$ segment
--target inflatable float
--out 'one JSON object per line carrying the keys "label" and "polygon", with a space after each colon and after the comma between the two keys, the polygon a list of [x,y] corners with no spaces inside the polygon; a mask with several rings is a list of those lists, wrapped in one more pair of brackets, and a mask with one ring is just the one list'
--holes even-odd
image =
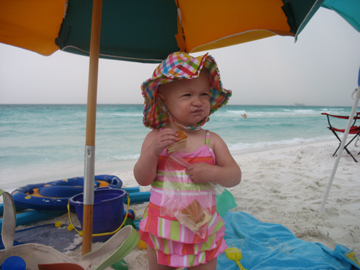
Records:
{"label": "inflatable float", "polygon": [[[62,211],[67,211],[68,200],[75,195],[83,192],[84,181],[84,177],[75,177],[62,180],[58,180],[45,183],[27,185],[16,189],[11,194],[16,206],[25,208],[45,210]],[[103,188],[109,188],[120,189],[122,186],[122,182],[117,176],[111,175],[96,175],[94,182],[94,189]]]}
{"label": "inflatable float", "polygon": [[[11,194],[13,198],[16,208],[56,211],[67,211],[68,200],[72,197],[83,192],[84,177],[74,177],[71,178],[43,183],[27,185],[16,189]],[[122,181],[117,176],[111,175],[95,175],[94,189],[103,188],[123,189],[128,193],[131,204],[136,203],[148,202],[150,198],[150,191],[140,192],[139,187],[134,187],[122,188]],[[127,195],[124,199],[124,203],[127,203]],[[0,204],[0,215],[2,215],[2,209]]]}

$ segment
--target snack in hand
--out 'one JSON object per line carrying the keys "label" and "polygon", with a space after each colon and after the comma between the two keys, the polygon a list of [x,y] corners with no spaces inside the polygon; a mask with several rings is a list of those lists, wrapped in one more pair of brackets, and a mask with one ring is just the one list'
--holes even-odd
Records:
{"label": "snack in hand", "polygon": [[186,147],[187,145],[187,138],[188,138],[185,132],[181,131],[176,131],[176,132],[178,135],[178,141],[168,146],[167,147],[167,151],[168,153],[172,153],[178,150]]}

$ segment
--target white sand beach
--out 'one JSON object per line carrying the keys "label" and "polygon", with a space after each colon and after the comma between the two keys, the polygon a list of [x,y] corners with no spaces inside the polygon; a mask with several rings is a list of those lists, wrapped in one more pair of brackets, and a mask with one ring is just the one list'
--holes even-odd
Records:
{"label": "white sand beach", "polygon": [[[331,155],[337,146],[336,140],[278,148],[259,149],[251,151],[232,153],[242,170],[242,180],[240,185],[229,189],[236,199],[237,207],[231,210],[247,212],[262,222],[277,223],[283,225],[293,232],[295,236],[306,241],[319,242],[334,250],[335,244],[341,244],[355,251],[356,255],[360,259],[360,163],[355,163],[345,151],[340,162],[323,214],[319,212],[320,206],[335,160]],[[129,269],[139,270],[148,269],[146,252],[137,247],[124,259],[129,265]],[[118,175],[124,182],[124,187],[137,186],[130,167],[128,171],[106,173]],[[138,216],[142,214],[146,204],[133,205]],[[81,246],[74,251],[68,253],[69,256],[79,259],[81,252]],[[350,150],[360,162],[359,147],[351,146]],[[67,225],[68,221],[67,215],[57,218]],[[148,190],[148,187],[141,187],[141,190]],[[94,243],[93,248],[100,244]],[[41,223],[49,223],[48,220]],[[76,219],[75,214],[72,219]]]}

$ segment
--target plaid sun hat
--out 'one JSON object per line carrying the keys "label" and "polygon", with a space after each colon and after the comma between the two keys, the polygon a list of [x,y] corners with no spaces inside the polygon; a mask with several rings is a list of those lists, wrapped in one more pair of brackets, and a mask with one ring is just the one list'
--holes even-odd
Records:
{"label": "plaid sun hat", "polygon": [[[166,125],[169,121],[169,117],[165,110],[163,105],[158,97],[158,85],[181,79],[191,79],[199,77],[201,69],[206,68],[210,74],[210,92],[211,96],[210,101],[210,115],[227,103],[232,94],[232,92],[223,88],[220,78],[220,74],[214,58],[207,54],[197,57],[193,57],[183,52],[176,52],[171,54],[155,69],[152,77],[141,84],[142,93],[144,98],[143,124],[147,127],[158,129]],[[209,121],[209,117],[199,122],[198,127]]]}

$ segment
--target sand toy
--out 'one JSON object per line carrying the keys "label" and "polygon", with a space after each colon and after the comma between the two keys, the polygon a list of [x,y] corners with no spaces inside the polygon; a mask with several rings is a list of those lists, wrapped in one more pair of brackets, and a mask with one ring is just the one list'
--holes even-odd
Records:
{"label": "sand toy", "polygon": [[233,260],[236,262],[241,270],[246,270],[248,269],[244,269],[240,262],[241,258],[242,260],[242,255],[240,250],[238,248],[234,247],[230,248],[227,248],[225,251],[225,253],[228,259]]}

